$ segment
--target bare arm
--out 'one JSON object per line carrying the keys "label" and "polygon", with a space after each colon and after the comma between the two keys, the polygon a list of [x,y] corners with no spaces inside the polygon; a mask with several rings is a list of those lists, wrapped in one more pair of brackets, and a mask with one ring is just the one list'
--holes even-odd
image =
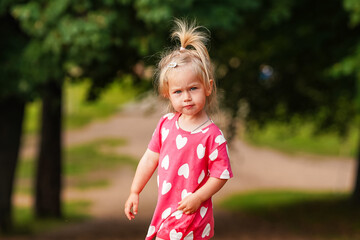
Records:
{"label": "bare arm", "polygon": [[141,192],[153,174],[158,164],[159,157],[159,153],[154,152],[148,149],[147,149],[140,161],[137,168],[131,187],[130,192],[128,199],[125,204],[125,214],[129,220],[133,219],[137,213],[138,209],[139,197],[140,192]]}
{"label": "bare arm", "polygon": [[220,179],[212,177],[210,177],[205,184],[194,193],[189,195],[181,201],[179,203],[178,210],[182,210],[185,214],[191,214],[193,213],[200,207],[201,203],[202,203],[211,197],[222,188],[227,181],[227,179]]}

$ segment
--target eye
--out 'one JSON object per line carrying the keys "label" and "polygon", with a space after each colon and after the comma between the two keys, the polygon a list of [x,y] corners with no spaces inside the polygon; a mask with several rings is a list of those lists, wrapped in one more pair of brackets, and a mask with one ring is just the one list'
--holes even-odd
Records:
{"label": "eye", "polygon": [[190,90],[193,91],[199,89],[196,87],[191,87]]}
{"label": "eye", "polygon": [[181,92],[181,90],[177,90],[173,92],[176,94],[180,94]]}

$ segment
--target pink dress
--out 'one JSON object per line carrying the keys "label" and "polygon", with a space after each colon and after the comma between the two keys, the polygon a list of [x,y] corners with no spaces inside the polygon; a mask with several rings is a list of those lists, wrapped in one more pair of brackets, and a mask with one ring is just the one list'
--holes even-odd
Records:
{"label": "pink dress", "polygon": [[213,210],[211,198],[201,204],[198,210],[193,214],[187,215],[177,210],[178,204],[183,198],[194,192],[206,183],[209,177],[213,177],[223,179],[228,179],[233,176],[230,165],[227,147],[227,143],[222,133],[217,126],[213,123],[206,127],[193,132],[187,132],[180,128],[178,124],[178,119],[181,113],[169,113],[161,118],[150,142],[148,148],[153,151],[159,153],[158,176],[158,202],[150,225],[147,233],[146,240],[152,240],[155,236],[167,240],[175,240],[210,239],[214,234],[214,227]]}

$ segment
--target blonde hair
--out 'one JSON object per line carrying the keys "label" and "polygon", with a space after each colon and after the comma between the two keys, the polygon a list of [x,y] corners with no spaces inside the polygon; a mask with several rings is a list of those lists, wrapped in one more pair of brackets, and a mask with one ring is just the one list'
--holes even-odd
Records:
{"label": "blonde hair", "polygon": [[[200,30],[201,26],[196,26],[194,21],[190,24],[183,20],[175,19],[175,27],[171,35],[172,39],[180,41],[180,46],[176,46],[176,48],[164,53],[157,67],[156,82],[159,95],[166,99],[169,99],[169,94],[168,75],[171,69],[190,64],[206,89],[211,89],[211,80],[213,81],[211,94],[206,97],[206,105],[205,109],[209,113],[215,112],[217,110],[216,87],[211,61],[205,44],[208,42],[209,38],[208,34]],[[172,107],[169,102],[169,111],[175,111]]]}

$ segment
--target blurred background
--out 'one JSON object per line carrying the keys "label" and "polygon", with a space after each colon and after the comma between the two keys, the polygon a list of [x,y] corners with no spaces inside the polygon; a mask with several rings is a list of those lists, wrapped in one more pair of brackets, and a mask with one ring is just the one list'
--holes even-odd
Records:
{"label": "blurred background", "polygon": [[195,20],[210,31],[211,37],[208,47],[214,66],[219,89],[220,111],[212,117],[223,130],[230,144],[230,156],[235,177],[214,197],[216,226],[214,239],[297,239],[360,239],[360,140],[360,2],[356,0],[335,0],[321,1],[299,0],[187,0],[177,1],[155,0],[27,0],[0,0],[0,239],[144,239],[156,202],[156,181],[152,178],[141,195],[140,210],[136,219],[130,223],[125,219],[123,208],[137,163],[145,150],[158,120],[165,111],[165,104],[157,99],[153,86],[154,70],[163,50],[177,45],[169,37],[175,17]]}

